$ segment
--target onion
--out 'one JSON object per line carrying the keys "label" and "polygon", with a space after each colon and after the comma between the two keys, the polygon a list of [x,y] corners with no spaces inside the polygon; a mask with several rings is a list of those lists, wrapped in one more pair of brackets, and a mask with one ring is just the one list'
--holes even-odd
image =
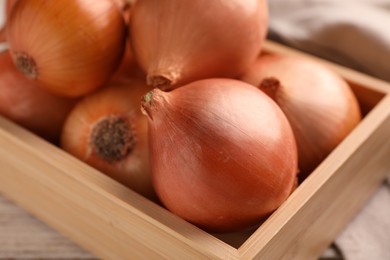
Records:
{"label": "onion", "polygon": [[149,139],[154,186],[161,201],[173,213],[206,230],[216,232],[225,232],[238,230],[257,224],[282,204],[295,186],[297,171],[297,154],[295,141],[290,125],[280,109],[272,100],[260,91],[246,83],[231,79],[209,79],[197,81],[169,92],[164,92],[157,88],[145,95],[142,105],[143,112],[147,115],[149,124]]}
{"label": "onion", "polygon": [[268,12],[266,0],[234,0],[214,1],[196,0],[188,1],[166,0],[142,0],[134,4],[130,21],[130,37],[136,58],[140,65],[147,73],[147,84],[167,90],[199,79],[215,77],[236,77],[246,69],[250,64],[254,62],[261,49],[266,33],[268,22]]}
{"label": "onion", "polygon": [[125,85],[112,85],[96,92],[86,97],[78,103],[69,115],[64,126],[61,141],[61,147],[66,151],[83,161],[98,169],[107,175],[137,192],[151,199],[155,199],[154,190],[151,183],[147,139],[147,121],[139,109],[141,97],[149,90],[143,82],[139,80],[134,80]]}
{"label": "onion", "polygon": [[57,142],[64,122],[67,115],[74,105],[76,100],[56,96],[36,86],[30,81],[24,78],[17,70],[14,65],[11,57],[8,51],[0,53],[0,114],[6,117],[37,134],[46,139],[53,142]]}
{"label": "onion", "polygon": [[76,97],[89,93],[107,82],[118,65],[123,54],[125,42],[125,23],[121,12],[116,3],[111,0],[58,0],[54,1],[36,0],[25,0],[16,2],[7,27],[7,37],[15,64],[20,71],[39,85],[59,95]]}
{"label": "onion", "polygon": [[347,82],[327,67],[315,61],[296,56],[272,55],[266,55],[259,58],[253,66],[243,75],[242,79],[247,82],[259,87],[277,102],[289,120],[294,132],[297,141],[300,175],[300,179],[305,179],[351,131],[362,120],[358,102]]}

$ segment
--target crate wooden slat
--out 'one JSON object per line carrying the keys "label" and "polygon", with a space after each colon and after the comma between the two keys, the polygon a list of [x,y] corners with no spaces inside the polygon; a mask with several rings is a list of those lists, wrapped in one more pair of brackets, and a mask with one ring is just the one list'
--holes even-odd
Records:
{"label": "crate wooden slat", "polygon": [[268,41],[265,47],[266,52],[308,56],[329,65],[350,82],[363,108],[367,114],[363,120],[354,130],[298,188],[282,206],[262,225],[254,231],[215,236],[201,230],[172,214],[158,205],[147,200],[22,128],[0,117],[0,192],[79,244],[94,254],[104,259],[252,259],[315,259],[360,209],[382,181],[390,169],[390,161],[388,157],[390,153],[390,84]]}

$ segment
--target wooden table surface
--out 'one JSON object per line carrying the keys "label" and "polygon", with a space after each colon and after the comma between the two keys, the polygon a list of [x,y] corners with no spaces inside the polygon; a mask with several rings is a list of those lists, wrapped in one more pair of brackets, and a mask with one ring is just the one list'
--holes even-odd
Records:
{"label": "wooden table surface", "polygon": [[96,258],[72,242],[26,212],[26,211],[5,198],[0,193],[0,259],[93,259]]}

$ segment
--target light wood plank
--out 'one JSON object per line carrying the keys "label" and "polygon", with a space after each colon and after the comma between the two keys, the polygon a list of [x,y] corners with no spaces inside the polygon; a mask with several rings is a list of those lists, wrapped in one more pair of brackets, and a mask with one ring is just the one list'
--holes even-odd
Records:
{"label": "light wood plank", "polygon": [[0,259],[80,259],[97,259],[60,234],[29,214],[24,210],[5,198],[0,193]]}

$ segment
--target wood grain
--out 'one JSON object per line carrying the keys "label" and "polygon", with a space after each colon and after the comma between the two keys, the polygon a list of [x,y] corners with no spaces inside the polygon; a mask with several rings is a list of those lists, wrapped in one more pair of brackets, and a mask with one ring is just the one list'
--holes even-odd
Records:
{"label": "wood grain", "polygon": [[67,259],[97,259],[95,257],[72,242],[34,217],[29,214],[24,210],[13,203],[0,194],[0,259]]}
{"label": "wood grain", "polygon": [[[99,259],[86,251],[61,234],[54,230],[0,194],[0,259],[48,259],[81,260],[96,260]],[[341,256],[334,247],[328,247],[318,260],[342,260]]]}

